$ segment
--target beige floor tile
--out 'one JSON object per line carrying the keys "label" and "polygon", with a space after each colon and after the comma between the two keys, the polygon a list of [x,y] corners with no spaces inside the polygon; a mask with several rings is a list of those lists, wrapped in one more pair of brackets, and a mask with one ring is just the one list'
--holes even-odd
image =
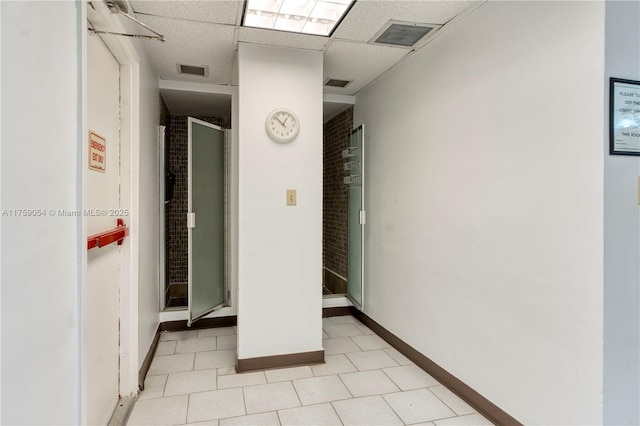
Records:
{"label": "beige floor tile", "polygon": [[404,391],[441,385],[436,379],[435,379],[416,365],[409,365],[406,366],[395,367],[383,369],[384,373],[388,375],[400,389]]}
{"label": "beige floor tile", "polygon": [[179,425],[185,423],[187,415],[188,396],[178,396],[137,401],[134,406],[130,416],[126,424],[132,426],[155,425]]}
{"label": "beige floor tile", "polygon": [[291,382],[283,382],[279,383],[251,386],[243,388],[248,415],[249,414],[259,413],[297,407],[301,405],[295,390]]}
{"label": "beige floor tile", "polygon": [[313,374],[309,366],[300,366],[302,367],[284,368],[265,371],[266,377],[268,382],[271,383],[286,381],[289,381],[297,379],[313,377]]}
{"label": "beige floor tile", "polygon": [[277,412],[266,412],[268,413],[263,413],[230,418],[220,420],[218,424],[221,426],[279,426],[280,424],[279,418]]}
{"label": "beige floor tile", "polygon": [[234,335],[230,335],[218,336],[217,339],[217,349],[219,350],[230,349],[235,349],[237,346],[237,337],[234,333]]}
{"label": "beige floor tile", "polygon": [[246,414],[242,389],[229,389],[212,391],[208,392],[196,393],[190,395],[187,419],[189,423],[223,418],[240,416]]}
{"label": "beige floor tile", "polygon": [[219,327],[213,328],[203,329],[197,330],[197,337],[207,337],[216,336],[231,335],[235,334],[233,327]]}
{"label": "beige floor tile", "polygon": [[355,397],[362,397],[397,392],[400,390],[381,370],[372,370],[368,371],[342,374],[339,376],[350,392]]}
{"label": "beige floor tile", "polygon": [[344,353],[355,352],[361,351],[361,349],[351,338],[347,337],[343,337],[339,338],[334,338],[326,339],[322,341],[323,348],[325,349],[325,355],[332,355]]}
{"label": "beige floor tile", "polygon": [[373,335],[354,336],[350,338],[364,351],[368,350],[381,349],[391,347],[388,343],[377,335],[373,334]]}
{"label": "beige floor tile", "polygon": [[280,419],[282,425],[289,426],[321,426],[325,425],[329,426],[342,424],[340,420],[331,404],[327,403],[284,410],[278,412]]}
{"label": "beige floor tile", "polygon": [[338,376],[325,376],[296,380],[292,381],[303,405],[310,405],[328,402],[338,400],[352,398],[352,396]]}
{"label": "beige floor tile", "polygon": [[364,334],[353,324],[341,324],[337,325],[329,325],[324,327],[324,331],[332,338],[347,337],[360,335]]}
{"label": "beige floor tile", "polygon": [[176,373],[170,373],[165,388],[165,396],[169,396],[187,394],[198,392],[210,391],[216,389],[216,369],[210,369],[206,370],[202,370]]}
{"label": "beige floor tile", "polygon": [[404,424],[382,397],[378,396],[374,396],[338,401],[332,403],[343,424],[357,426],[385,426],[402,425]]}
{"label": "beige floor tile", "polygon": [[168,374],[163,374],[161,375],[147,376],[145,379],[144,386],[145,384],[145,389],[148,387],[164,387],[166,383],[168,376]]}
{"label": "beige floor tile", "polygon": [[372,351],[352,352],[346,354],[350,361],[361,371],[385,368],[396,366],[399,364],[393,360],[387,353],[382,350],[370,350]]}
{"label": "beige floor tile", "polygon": [[173,341],[159,341],[154,356],[160,356],[171,355],[175,354],[175,350],[177,341],[173,339]]}
{"label": "beige floor tile", "polygon": [[392,347],[388,348],[385,348],[384,351],[389,355],[400,365],[413,365],[414,363],[396,349]]}
{"label": "beige floor tile", "polygon": [[160,337],[160,341],[183,340],[181,339],[197,338],[197,330],[185,330],[187,331],[162,332]]}
{"label": "beige floor tile", "polygon": [[228,367],[232,367],[236,365],[236,354],[235,350],[219,350],[221,351],[199,352],[195,353],[195,363],[194,370]]}
{"label": "beige floor tile", "polygon": [[437,396],[441,400],[458,415],[464,415],[471,414],[476,412],[476,410],[455,394],[450,390],[444,386],[440,385],[438,386],[430,387],[429,390]]}
{"label": "beige floor tile", "polygon": [[455,417],[447,419],[435,421],[434,423],[438,426],[489,426],[494,424],[481,415],[476,413],[468,415]]}
{"label": "beige floor tile", "polygon": [[205,337],[203,338],[185,339],[177,341],[177,345],[175,349],[175,354],[188,353],[201,352],[208,351],[212,351],[216,350],[216,337]]}
{"label": "beige floor tile", "polygon": [[310,366],[314,376],[319,376],[334,375],[358,371],[357,369],[344,354],[339,354],[335,355],[325,355],[325,364]]}
{"label": "beige floor tile", "polygon": [[222,389],[239,387],[263,384],[267,383],[264,372],[253,372],[251,373],[247,373],[227,375],[222,376],[218,378],[218,388]]}
{"label": "beige floor tile", "polygon": [[455,413],[427,389],[419,389],[415,390],[383,395],[383,397],[403,421],[408,424],[431,421],[455,416]]}
{"label": "beige floor tile", "polygon": [[193,370],[194,360],[194,354],[181,354],[177,355],[172,355],[155,357],[152,362],[147,375],[169,374],[168,373],[189,371]]}

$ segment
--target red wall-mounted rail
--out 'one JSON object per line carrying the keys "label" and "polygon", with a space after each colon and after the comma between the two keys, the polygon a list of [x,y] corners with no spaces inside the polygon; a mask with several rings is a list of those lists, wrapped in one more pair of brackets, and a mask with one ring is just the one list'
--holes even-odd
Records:
{"label": "red wall-mounted rail", "polygon": [[117,219],[117,227],[111,230],[101,233],[93,235],[88,237],[87,242],[88,251],[93,248],[98,248],[103,247],[116,241],[118,245],[122,244],[125,237],[129,235],[129,229],[124,223],[123,219]]}

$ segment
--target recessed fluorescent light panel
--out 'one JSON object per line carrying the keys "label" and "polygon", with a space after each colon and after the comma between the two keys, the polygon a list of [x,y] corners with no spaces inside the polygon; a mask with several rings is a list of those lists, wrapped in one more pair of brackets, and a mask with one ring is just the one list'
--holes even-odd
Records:
{"label": "recessed fluorescent light panel", "polygon": [[350,8],[354,0],[247,0],[242,26],[285,31],[324,36],[329,36]]}

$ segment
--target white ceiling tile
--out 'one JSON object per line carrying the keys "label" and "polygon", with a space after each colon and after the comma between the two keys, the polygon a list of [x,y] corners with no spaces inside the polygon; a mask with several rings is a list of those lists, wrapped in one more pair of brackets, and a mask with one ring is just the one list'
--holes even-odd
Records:
{"label": "white ceiling tile", "polygon": [[[157,68],[162,79],[218,84],[229,84],[234,57],[233,39],[234,33],[234,26],[228,26],[147,16],[143,16],[141,20],[166,36],[166,43],[152,42],[147,42],[146,46],[150,57]],[[209,67],[209,77],[192,76],[178,73],[177,63],[205,66]]]}
{"label": "white ceiling tile", "polygon": [[142,13],[159,16],[195,21],[234,25],[236,24],[238,15],[242,13],[243,7],[243,0],[202,0],[198,1],[186,0],[158,1],[142,0],[131,1],[134,12],[141,14],[137,18],[143,18]]}
{"label": "white ceiling tile", "polygon": [[332,38],[367,42],[390,20],[394,20],[420,23],[443,24],[472,5],[475,1],[438,1],[416,0],[359,0],[354,5],[334,33]]}
{"label": "white ceiling tile", "polygon": [[325,37],[299,34],[287,32],[241,27],[238,32],[238,41],[284,47],[296,48],[312,50],[323,50],[329,39]]}
{"label": "white ceiling tile", "polygon": [[406,55],[410,51],[403,49],[367,44],[347,42],[334,40],[325,52],[324,61],[324,79],[331,78],[354,81],[345,88],[331,87],[324,86],[324,93],[335,94],[348,94],[353,95],[384,72],[390,68]]}

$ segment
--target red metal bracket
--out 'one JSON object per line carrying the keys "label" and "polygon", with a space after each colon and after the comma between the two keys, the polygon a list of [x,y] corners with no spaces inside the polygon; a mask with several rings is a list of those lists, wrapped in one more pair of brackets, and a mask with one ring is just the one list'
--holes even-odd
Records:
{"label": "red metal bracket", "polygon": [[118,218],[117,221],[117,227],[111,230],[101,233],[93,235],[88,237],[87,242],[88,251],[93,248],[98,248],[103,247],[116,241],[118,245],[122,245],[124,238],[129,235],[129,229],[124,223],[123,219]]}

